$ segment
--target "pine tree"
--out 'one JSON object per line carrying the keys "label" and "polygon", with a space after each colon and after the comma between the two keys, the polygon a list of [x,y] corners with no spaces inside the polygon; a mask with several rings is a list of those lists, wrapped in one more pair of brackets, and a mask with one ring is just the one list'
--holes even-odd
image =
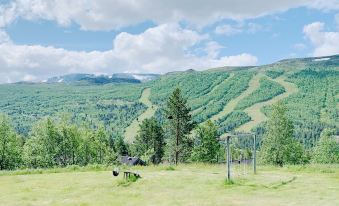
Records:
{"label": "pine tree", "polygon": [[198,127],[197,131],[196,144],[193,150],[192,157],[192,161],[207,162],[213,163],[217,162],[217,157],[219,152],[220,146],[220,145],[217,138],[218,138],[218,134],[216,125],[210,120],[209,120],[203,125]]}
{"label": "pine tree", "polygon": [[165,113],[168,119],[168,127],[170,135],[169,142],[169,152],[173,157],[175,164],[177,164],[182,161],[186,161],[191,155],[192,150],[193,146],[193,140],[189,136],[190,132],[191,132],[195,125],[190,114],[190,109],[187,104],[187,100],[183,97],[179,88],[174,90],[174,91],[167,101],[167,108],[165,109]]}
{"label": "pine tree", "polygon": [[288,119],[286,114],[287,108],[282,102],[278,102],[278,103],[272,106],[272,112],[267,125],[267,131],[264,136],[261,150],[259,154],[263,163],[277,165],[282,166],[287,163],[292,164],[302,163],[304,160],[303,146],[293,138],[293,126],[292,122]]}
{"label": "pine tree", "polygon": [[114,151],[119,155],[128,155],[128,146],[125,142],[122,136],[119,135],[115,138],[114,143]]}

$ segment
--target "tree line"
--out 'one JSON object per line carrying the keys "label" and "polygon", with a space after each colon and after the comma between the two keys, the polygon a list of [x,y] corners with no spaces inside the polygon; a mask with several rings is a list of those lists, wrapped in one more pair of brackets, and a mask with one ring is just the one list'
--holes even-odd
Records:
{"label": "tree line", "polygon": [[[103,125],[94,128],[89,125],[81,125],[73,123],[67,116],[58,119],[44,118],[34,125],[27,138],[23,138],[15,132],[8,117],[0,114],[0,170],[7,170],[19,168],[38,168],[61,167],[69,165],[77,165],[84,166],[90,164],[117,164],[119,156],[124,155],[137,156],[150,164],[158,164],[165,161],[177,164],[183,162],[202,162],[215,163],[226,158],[223,146],[219,139],[218,128],[211,120],[199,125],[194,122],[190,114],[191,110],[185,98],[179,89],[175,89],[166,102],[161,123],[157,118],[145,119],[141,124],[134,142],[130,144],[126,144],[122,136],[109,134]],[[335,131],[330,129],[324,129],[316,146],[306,150],[294,135],[294,128],[292,123],[286,115],[287,110],[285,105],[280,102],[273,106],[259,152],[260,161],[264,164],[270,164],[282,166],[286,164],[301,164],[310,162],[321,163],[339,163],[339,145],[334,137]],[[236,156],[238,151],[235,147],[232,151],[232,156]],[[252,152],[247,148],[245,152],[249,158]]]}

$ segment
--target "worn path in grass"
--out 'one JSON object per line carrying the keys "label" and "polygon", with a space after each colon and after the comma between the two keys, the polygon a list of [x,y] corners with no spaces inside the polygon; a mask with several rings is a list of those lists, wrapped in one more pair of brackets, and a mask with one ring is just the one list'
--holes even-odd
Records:
{"label": "worn path in grass", "polygon": [[215,115],[210,118],[212,121],[216,121],[226,115],[232,112],[240,100],[241,100],[250,94],[257,89],[260,85],[259,81],[263,76],[263,74],[262,73],[258,73],[251,79],[249,83],[249,87],[237,97],[233,99],[225,105],[224,109],[222,111]]}
{"label": "worn path in grass", "polygon": [[267,101],[257,103],[245,109],[244,112],[245,112],[251,117],[251,121],[248,122],[242,125],[238,128],[236,129],[237,131],[250,132],[252,128],[253,128],[257,125],[267,120],[266,116],[261,110],[264,106],[271,105],[287,97],[292,94],[297,92],[298,90],[297,86],[295,84],[285,81],[286,76],[281,76],[275,79],[272,79],[268,77],[267,78],[278,83],[284,87],[285,88],[285,92],[279,95],[278,95],[271,99]]}
{"label": "worn path in grass", "polygon": [[122,175],[114,178],[110,171],[60,173],[52,174],[18,175],[10,175],[0,176],[0,205],[12,206],[17,205],[89,205],[113,205],[117,206],[148,205],[170,206],[175,205],[191,205],[214,206],[224,205],[241,206],[261,206],[265,205],[284,206],[307,206],[311,205],[332,206],[339,206],[339,167],[327,166],[312,168],[308,166],[297,166],[286,168],[265,168],[258,166],[258,175],[249,174],[234,180],[234,185],[224,185],[225,165],[181,165],[171,170],[165,166],[138,167],[133,169],[141,174],[142,178],[133,183],[127,184],[122,184]]}
{"label": "worn path in grass", "polygon": [[152,103],[149,99],[149,98],[151,94],[151,89],[149,88],[145,88],[147,89],[144,89],[140,98],[139,101],[140,102],[147,106],[147,108],[145,112],[140,115],[137,119],[133,120],[133,122],[126,128],[125,135],[125,140],[130,143],[133,141],[137,133],[139,125],[143,120],[147,118],[151,118],[155,113],[157,109],[157,106],[153,104]]}

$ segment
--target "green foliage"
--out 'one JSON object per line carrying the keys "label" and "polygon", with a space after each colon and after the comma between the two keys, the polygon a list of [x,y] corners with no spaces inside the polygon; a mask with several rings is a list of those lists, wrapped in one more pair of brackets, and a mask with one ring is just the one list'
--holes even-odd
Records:
{"label": "green foliage", "polygon": [[146,119],[142,121],[142,122],[134,143],[135,151],[136,155],[140,157],[141,156],[145,156],[144,160],[147,162],[151,161],[154,164],[159,164],[162,160],[162,158],[164,154],[164,148],[165,144],[164,137],[164,132],[161,126],[156,120],[155,118],[149,118],[151,119]]}
{"label": "green foliage", "polygon": [[285,72],[281,70],[267,70],[265,73],[266,75],[274,79],[280,76]]}
{"label": "green foliage", "polygon": [[0,114],[0,170],[5,170],[14,169],[19,167],[21,163],[21,154],[22,142],[19,136],[16,134],[11,126],[9,119],[6,115]]}
{"label": "green foliage", "polygon": [[248,114],[242,111],[239,111],[235,110],[237,111],[232,111],[232,112],[224,116],[220,119],[218,120],[216,124],[219,126],[218,132],[219,134],[223,134],[227,132],[232,131],[241,125],[251,120],[251,117],[247,115]]}
{"label": "green foliage", "polygon": [[57,166],[78,165],[84,165],[96,163],[101,164],[106,163],[111,165],[116,158],[116,156],[113,149],[109,147],[106,131],[101,127],[95,132],[87,128],[81,128],[65,120],[59,123],[54,121],[49,118],[45,118],[37,123],[30,134],[30,136],[24,146],[23,151],[23,159],[26,166],[32,168],[45,168]]}
{"label": "green foliage", "polygon": [[[13,135],[18,143],[19,154],[24,144],[22,155],[17,155],[18,159],[23,159],[26,166],[42,167],[65,166],[72,164],[83,165],[94,163],[111,163],[115,161],[118,155],[127,154],[134,149],[125,143],[122,135],[126,127],[141,114],[145,111],[146,106],[139,102],[140,94],[146,87],[151,89],[151,99],[158,109],[155,115],[158,122],[163,125],[168,143],[168,153],[165,157],[173,160],[177,149],[181,151],[187,161],[194,143],[187,135],[179,134],[187,139],[187,146],[180,148],[175,146],[175,125],[170,125],[164,110],[167,98],[175,88],[179,86],[183,95],[187,98],[187,104],[195,111],[191,111],[192,119],[196,122],[201,123],[223,110],[226,105],[248,88],[248,83],[256,72],[263,72],[273,78],[283,75],[287,80],[298,87],[298,91],[282,100],[287,107],[286,113],[289,119],[293,121],[294,130],[294,137],[306,147],[309,156],[314,146],[318,144],[321,131],[325,128],[335,129],[337,136],[339,129],[339,109],[338,104],[339,86],[338,55],[329,60],[316,62],[311,59],[283,61],[275,64],[250,69],[246,68],[230,70],[210,70],[201,72],[191,71],[170,73],[162,76],[156,80],[140,84],[75,85],[53,84],[12,84],[0,85],[0,112],[6,113],[11,119],[14,127],[10,133],[17,133],[23,136],[23,141],[17,134]],[[260,88],[254,92],[240,102],[237,108],[220,119],[216,123],[219,135],[230,131],[251,120],[243,110],[257,102],[266,101],[283,92],[282,86],[266,78],[260,80]],[[38,130],[34,124],[40,120],[45,121],[48,116],[53,117],[50,127],[41,124]],[[257,126],[258,143],[266,129],[262,126]],[[267,116],[271,116],[272,106],[267,106],[262,109]],[[152,156],[154,151],[148,149],[143,155]],[[11,160],[12,168],[23,165]],[[71,115],[64,121],[62,115],[65,111]]]}
{"label": "green foliage", "polygon": [[197,133],[195,140],[195,144],[192,155],[192,159],[193,161],[214,163],[218,161],[218,156],[220,145],[218,141],[218,134],[216,125],[214,125],[212,121],[208,120],[204,125],[198,127],[196,131]]}
{"label": "green foliage", "polygon": [[114,144],[115,152],[116,150],[117,154],[122,155],[127,155],[129,151],[129,149],[127,143],[125,142],[123,137],[119,135],[118,135],[115,140]]}
{"label": "green foliage", "polygon": [[19,134],[28,135],[32,127],[32,123],[36,122],[46,116],[57,116],[61,113],[70,113],[72,119],[79,124],[84,122],[88,122],[88,124],[98,126],[102,123],[110,130],[114,128],[115,133],[123,133],[124,128],[127,126],[147,108],[137,101],[140,96],[143,89],[142,85],[128,84],[112,84],[93,86],[54,84],[34,84],[30,85],[26,84],[8,84],[6,85],[0,85],[0,96],[5,98],[0,98],[0,112],[8,114],[11,118],[15,127]]}
{"label": "green foliage", "polygon": [[200,107],[198,111],[194,115],[194,120],[199,123],[204,121],[223,110],[224,106],[231,100],[239,95],[248,88],[248,84],[253,75],[253,72],[236,72],[233,77],[225,81],[210,93],[201,97],[195,99],[191,101],[191,105],[196,105],[196,107]]}
{"label": "green foliage", "polygon": [[296,84],[299,88],[299,92],[286,98],[286,100],[284,101],[289,109],[289,116],[300,121],[309,122],[324,123],[328,125],[336,125],[338,128],[339,109],[337,105],[336,95],[338,95],[339,91],[339,71],[319,71],[308,69],[296,73],[290,76],[288,80]]}
{"label": "green foliage", "polygon": [[187,104],[187,100],[183,97],[179,88],[178,88],[173,91],[167,102],[167,106],[165,110],[165,114],[168,118],[167,123],[169,133],[168,152],[171,156],[171,160],[174,160],[175,164],[186,161],[190,158],[193,147],[193,140],[189,137],[190,131],[194,128],[195,124],[192,120],[190,113],[190,109]]}
{"label": "green foliage", "polygon": [[286,106],[280,102],[276,103],[278,104],[273,105],[273,110],[268,122],[268,126],[267,131],[264,137],[260,153],[260,158],[263,163],[277,165],[282,166],[285,164],[295,164],[302,163],[304,159],[303,149],[302,145],[293,138],[293,125],[291,121],[287,118],[286,113]]}
{"label": "green foliage", "polygon": [[[175,88],[180,87],[182,91],[182,94],[186,96],[190,99],[197,98],[208,93],[217,85],[224,81],[229,75],[229,73],[222,71],[206,71],[202,72],[188,71],[187,72],[171,73],[165,75],[158,79],[153,82],[148,83],[152,86],[152,92],[151,99],[153,103],[160,104],[166,101],[167,97],[170,95]],[[195,104],[191,104],[192,106]]]}
{"label": "green foliage", "polygon": [[175,171],[176,170],[175,167],[171,166],[169,166],[165,167],[165,170],[168,171]]}
{"label": "green foliage", "polygon": [[336,130],[330,129],[324,129],[322,133],[319,141],[314,149],[314,150],[312,158],[312,162],[317,163],[328,164],[339,163],[339,144],[334,137],[335,131]]}
{"label": "green foliage", "polygon": [[285,92],[285,88],[279,84],[266,78],[262,78],[261,80],[260,78],[260,87],[251,94],[245,98],[240,101],[236,107],[236,109],[244,109],[255,104],[256,103],[266,101],[271,99],[276,96]]}
{"label": "green foliage", "polygon": [[134,176],[136,175],[132,175],[130,176],[126,179],[120,180],[116,183],[118,184],[116,185],[126,187],[130,185],[132,183],[137,181],[140,177]]}
{"label": "green foliage", "polygon": [[[293,122],[295,127],[295,137],[308,148],[314,147],[319,139],[321,131],[325,128],[335,128],[338,132],[339,126],[339,108],[337,105],[339,90],[339,71],[323,67],[318,67],[315,69],[307,69],[296,72],[287,79],[289,81],[297,85],[299,90],[297,93],[291,95],[282,101],[286,104],[288,110],[287,114]],[[271,107],[264,107],[265,114],[270,115]]]}

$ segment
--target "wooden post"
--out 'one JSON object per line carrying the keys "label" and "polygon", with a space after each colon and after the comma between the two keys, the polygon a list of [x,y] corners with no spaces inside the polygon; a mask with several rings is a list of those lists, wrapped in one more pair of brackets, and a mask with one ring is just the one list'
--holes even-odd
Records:
{"label": "wooden post", "polygon": [[230,165],[231,164],[230,161],[231,161],[230,154],[230,146],[229,144],[230,136],[227,136],[226,142],[227,154],[227,180],[229,181],[231,180],[231,176]]}
{"label": "wooden post", "polygon": [[253,153],[253,169],[255,175],[256,173],[256,134],[253,135],[254,140]]}

